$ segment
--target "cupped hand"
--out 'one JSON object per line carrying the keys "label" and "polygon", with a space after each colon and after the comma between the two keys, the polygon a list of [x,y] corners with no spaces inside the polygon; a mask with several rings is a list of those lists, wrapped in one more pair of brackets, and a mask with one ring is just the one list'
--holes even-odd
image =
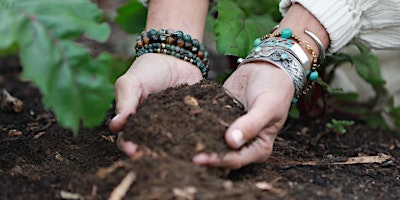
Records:
{"label": "cupped hand", "polygon": [[[109,122],[109,127],[112,132],[117,133],[124,129],[127,119],[130,114],[134,114],[139,103],[150,94],[153,93],[159,92],[169,87],[175,86],[186,83],[191,84],[198,82],[202,79],[202,75],[199,69],[194,65],[169,55],[150,53],[141,56],[135,60],[127,72],[118,79],[115,84],[116,111],[116,116]],[[136,145],[130,142],[123,142],[120,147],[128,156],[134,154],[136,147]]]}
{"label": "cupped hand", "polygon": [[241,66],[230,76],[224,84],[225,89],[229,92],[242,103],[247,111],[247,113],[236,120],[230,125],[225,134],[225,139],[229,146],[234,149],[226,154],[222,157],[215,153],[211,154],[206,154],[202,153],[195,156],[193,160],[196,164],[220,167],[224,167],[236,169],[249,164],[264,161],[269,157],[272,151],[275,138],[279,131],[285,123],[294,93],[294,86],[292,81],[283,70],[263,61],[258,63],[249,63]]}

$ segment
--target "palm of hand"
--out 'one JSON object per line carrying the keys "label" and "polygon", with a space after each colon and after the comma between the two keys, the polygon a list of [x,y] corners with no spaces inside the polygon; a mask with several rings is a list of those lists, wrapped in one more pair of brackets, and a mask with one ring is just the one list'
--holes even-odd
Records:
{"label": "palm of hand", "polygon": [[125,125],[128,115],[134,113],[140,101],[147,97],[149,94],[159,92],[169,87],[175,86],[186,83],[193,84],[201,80],[202,76],[200,70],[195,66],[185,61],[167,55],[159,54],[145,54],[136,59],[136,60],[125,74],[118,79],[115,84],[116,108],[116,115],[110,123],[109,126],[112,131],[116,133],[122,130]]}
{"label": "palm of hand", "polygon": [[288,112],[294,92],[294,87],[289,77],[282,70],[267,63],[251,63],[242,66],[233,73],[224,84],[224,87],[236,98],[243,104],[248,112],[230,125],[225,135],[226,142],[236,150],[228,153],[222,158],[215,154],[208,155],[204,154],[200,154],[194,157],[193,161],[199,164],[221,167],[238,168],[248,164],[262,161],[269,157],[272,151],[274,140],[278,132],[282,127],[287,117]]}

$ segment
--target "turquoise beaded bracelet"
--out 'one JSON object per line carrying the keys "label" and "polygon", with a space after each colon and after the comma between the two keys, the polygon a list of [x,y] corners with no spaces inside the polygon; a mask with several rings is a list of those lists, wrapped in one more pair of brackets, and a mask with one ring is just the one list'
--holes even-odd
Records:
{"label": "turquoise beaded bracelet", "polygon": [[207,78],[208,72],[209,71],[208,64],[208,58],[209,54],[207,50],[205,49],[205,45],[200,43],[197,39],[192,39],[192,37],[183,33],[182,31],[176,31],[176,32],[171,29],[164,30],[164,29],[155,30],[151,28],[148,32],[144,31],[137,38],[135,47],[136,53],[136,58],[144,54],[149,53],[162,53],[173,56],[177,58],[181,59],[197,66],[200,70],[204,78]]}
{"label": "turquoise beaded bracelet", "polygon": [[[311,66],[311,69],[307,70],[306,75],[307,78],[309,83],[306,85],[301,95],[305,95],[308,92],[312,89],[315,84],[315,83],[319,76],[317,69],[318,68],[320,64],[319,64],[322,60],[318,58],[317,57],[315,52],[311,46],[306,42],[302,40],[298,37],[295,35],[293,35],[292,30],[289,28],[284,28],[278,33],[265,35],[265,36],[260,39],[262,40],[266,40],[267,38],[276,37],[280,37],[286,39],[292,39],[294,40],[310,52],[313,58]],[[292,102],[295,103],[297,102],[300,96],[300,95],[298,95],[293,98]],[[307,30],[307,35],[311,32]]]}

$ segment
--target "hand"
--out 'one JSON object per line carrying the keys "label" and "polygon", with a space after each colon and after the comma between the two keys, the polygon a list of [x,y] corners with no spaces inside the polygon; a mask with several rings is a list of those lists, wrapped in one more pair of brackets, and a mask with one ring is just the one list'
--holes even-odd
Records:
{"label": "hand", "polygon": [[[127,72],[118,79],[115,84],[116,108],[116,116],[111,121],[109,125],[110,130],[115,133],[122,131],[125,126],[129,114],[134,114],[139,103],[150,94],[153,93],[159,92],[170,87],[186,83],[193,84],[200,81],[202,77],[200,70],[192,64],[169,55],[159,54],[145,54],[136,59]],[[121,142],[120,147],[129,157],[135,153],[137,146],[131,142]]]}
{"label": "hand", "polygon": [[236,169],[249,164],[264,161],[269,157],[272,151],[274,141],[277,134],[285,123],[294,93],[294,87],[293,83],[283,70],[268,63],[261,63],[249,63],[242,66],[233,73],[224,84],[224,87],[236,98],[243,104],[248,112],[233,122],[227,130],[225,135],[226,143],[235,150],[227,153],[222,159],[215,153],[209,155],[202,153],[195,156],[192,160],[197,164]]}

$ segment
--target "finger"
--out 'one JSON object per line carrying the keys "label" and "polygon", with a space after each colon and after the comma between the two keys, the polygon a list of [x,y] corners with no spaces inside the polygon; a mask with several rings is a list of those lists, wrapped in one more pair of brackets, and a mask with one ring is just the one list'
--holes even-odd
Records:
{"label": "finger", "polygon": [[277,133],[272,132],[266,129],[260,133],[258,138],[252,142],[249,146],[244,147],[238,151],[232,151],[228,153],[221,158],[215,153],[213,153],[208,155],[203,153],[195,156],[193,160],[196,164],[212,166],[213,167],[224,167],[232,169],[237,169],[241,167],[249,164],[263,161],[267,159],[271,154],[273,149],[273,144]]}
{"label": "finger", "polygon": [[254,103],[250,105],[249,110],[247,113],[236,120],[231,124],[226,133],[225,138],[228,145],[235,149],[239,148],[246,143],[254,139],[261,131],[265,126],[271,125],[273,132],[277,132],[281,128],[283,124],[286,119],[288,110],[290,106],[290,102],[286,103],[282,102],[278,99],[267,93],[264,93],[255,99]]}
{"label": "finger", "polygon": [[127,73],[118,79],[115,84],[116,108],[116,116],[110,121],[109,126],[110,130],[115,133],[122,131],[125,126],[127,119],[129,114],[134,113],[142,95],[142,90],[139,83],[137,79],[134,75]]}
{"label": "finger", "polygon": [[120,132],[118,133],[117,144],[118,148],[123,152],[129,157],[131,157],[137,152],[138,146],[130,141],[127,141],[123,140],[122,134],[124,133]]}

